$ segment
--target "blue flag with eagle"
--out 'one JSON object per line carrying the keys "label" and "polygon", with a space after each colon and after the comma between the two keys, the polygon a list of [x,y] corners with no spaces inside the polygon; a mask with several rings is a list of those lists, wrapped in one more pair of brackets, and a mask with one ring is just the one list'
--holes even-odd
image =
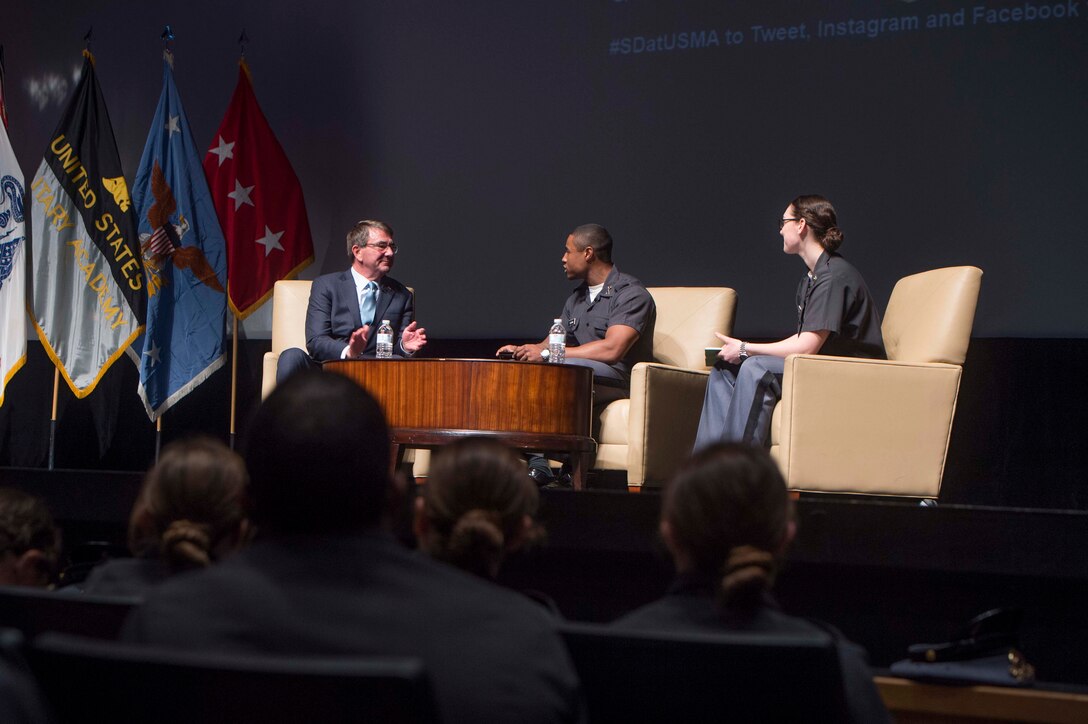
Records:
{"label": "blue flag with eagle", "polygon": [[166,51],[163,67],[163,88],[133,186],[132,195],[138,221],[138,230],[147,280],[148,304],[145,334],[129,351],[134,358],[139,352],[140,396],[151,419],[155,420],[225,363],[226,271],[225,243],[203,171],[203,154],[197,150],[174,80],[172,54]]}

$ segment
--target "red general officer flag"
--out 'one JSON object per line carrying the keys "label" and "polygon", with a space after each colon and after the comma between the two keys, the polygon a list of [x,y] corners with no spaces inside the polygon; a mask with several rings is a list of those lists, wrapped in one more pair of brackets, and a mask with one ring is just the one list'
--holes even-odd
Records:
{"label": "red general officer flag", "polygon": [[252,88],[249,68],[243,59],[240,64],[238,83],[224,118],[203,163],[212,197],[226,241],[227,253],[227,285],[230,308],[238,318],[244,319],[268,298],[276,281],[293,277],[313,260],[313,244],[300,182],[260,108]]}

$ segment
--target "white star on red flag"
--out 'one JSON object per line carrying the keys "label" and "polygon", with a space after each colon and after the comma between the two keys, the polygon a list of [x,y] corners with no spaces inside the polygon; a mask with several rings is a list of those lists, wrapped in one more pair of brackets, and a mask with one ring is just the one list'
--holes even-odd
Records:
{"label": "white star on red flag", "polygon": [[219,166],[222,166],[224,160],[233,158],[233,150],[235,143],[233,142],[227,143],[222,136],[219,136],[219,143],[217,147],[209,149],[208,153],[217,155]]}
{"label": "white star on red flag", "polygon": [[265,235],[261,238],[257,239],[255,243],[265,246],[264,255],[267,257],[273,249],[283,251],[284,249],[279,240],[283,235],[284,232],[273,233],[266,225],[265,230]]}
{"label": "white star on red flag", "polygon": [[237,210],[243,205],[255,206],[250,197],[251,192],[256,186],[251,186],[245,187],[235,178],[235,188],[233,192],[227,194],[228,197],[234,200],[234,209]]}

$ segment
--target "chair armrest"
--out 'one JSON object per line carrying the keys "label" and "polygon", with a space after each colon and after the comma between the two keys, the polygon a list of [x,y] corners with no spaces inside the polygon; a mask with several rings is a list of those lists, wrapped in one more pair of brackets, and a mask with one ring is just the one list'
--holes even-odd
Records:
{"label": "chair armrest", "polygon": [[709,374],[705,371],[682,368],[656,363],[638,363],[632,370],[629,420],[628,425],[628,484],[635,486],[659,486],[674,473],[677,466],[690,455],[695,438]]}
{"label": "chair armrest", "polygon": [[777,460],[791,489],[815,491],[848,491],[858,493],[936,497],[940,488],[962,369],[957,365],[805,355],[793,355],[786,358],[778,423],[774,428],[772,443],[778,443]]}
{"label": "chair armrest", "polygon": [[279,356],[279,352],[270,351],[264,354],[263,361],[261,397],[262,401],[268,397],[276,385],[276,375]]}

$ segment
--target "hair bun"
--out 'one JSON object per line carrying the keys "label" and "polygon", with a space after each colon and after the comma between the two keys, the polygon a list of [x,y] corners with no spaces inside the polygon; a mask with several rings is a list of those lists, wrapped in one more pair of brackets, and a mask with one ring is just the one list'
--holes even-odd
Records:
{"label": "hair bun", "polygon": [[844,240],[844,236],[841,230],[836,226],[831,226],[826,231],[821,241],[825,249],[830,252],[834,252],[840,247]]}
{"label": "hair bun", "polygon": [[775,558],[771,553],[751,546],[739,546],[731,550],[723,569],[723,577],[721,587],[721,594],[727,607],[749,607],[754,605],[762,593],[770,588],[775,570]]}
{"label": "hair bun", "polygon": [[448,553],[450,562],[457,566],[485,577],[491,577],[501,561],[505,539],[501,526],[501,518],[497,512],[478,509],[468,510],[456,521],[449,536]]}
{"label": "hair bun", "polygon": [[207,526],[185,519],[172,521],[162,535],[162,555],[170,566],[175,569],[206,567],[211,563],[210,549],[211,545],[210,533]]}

